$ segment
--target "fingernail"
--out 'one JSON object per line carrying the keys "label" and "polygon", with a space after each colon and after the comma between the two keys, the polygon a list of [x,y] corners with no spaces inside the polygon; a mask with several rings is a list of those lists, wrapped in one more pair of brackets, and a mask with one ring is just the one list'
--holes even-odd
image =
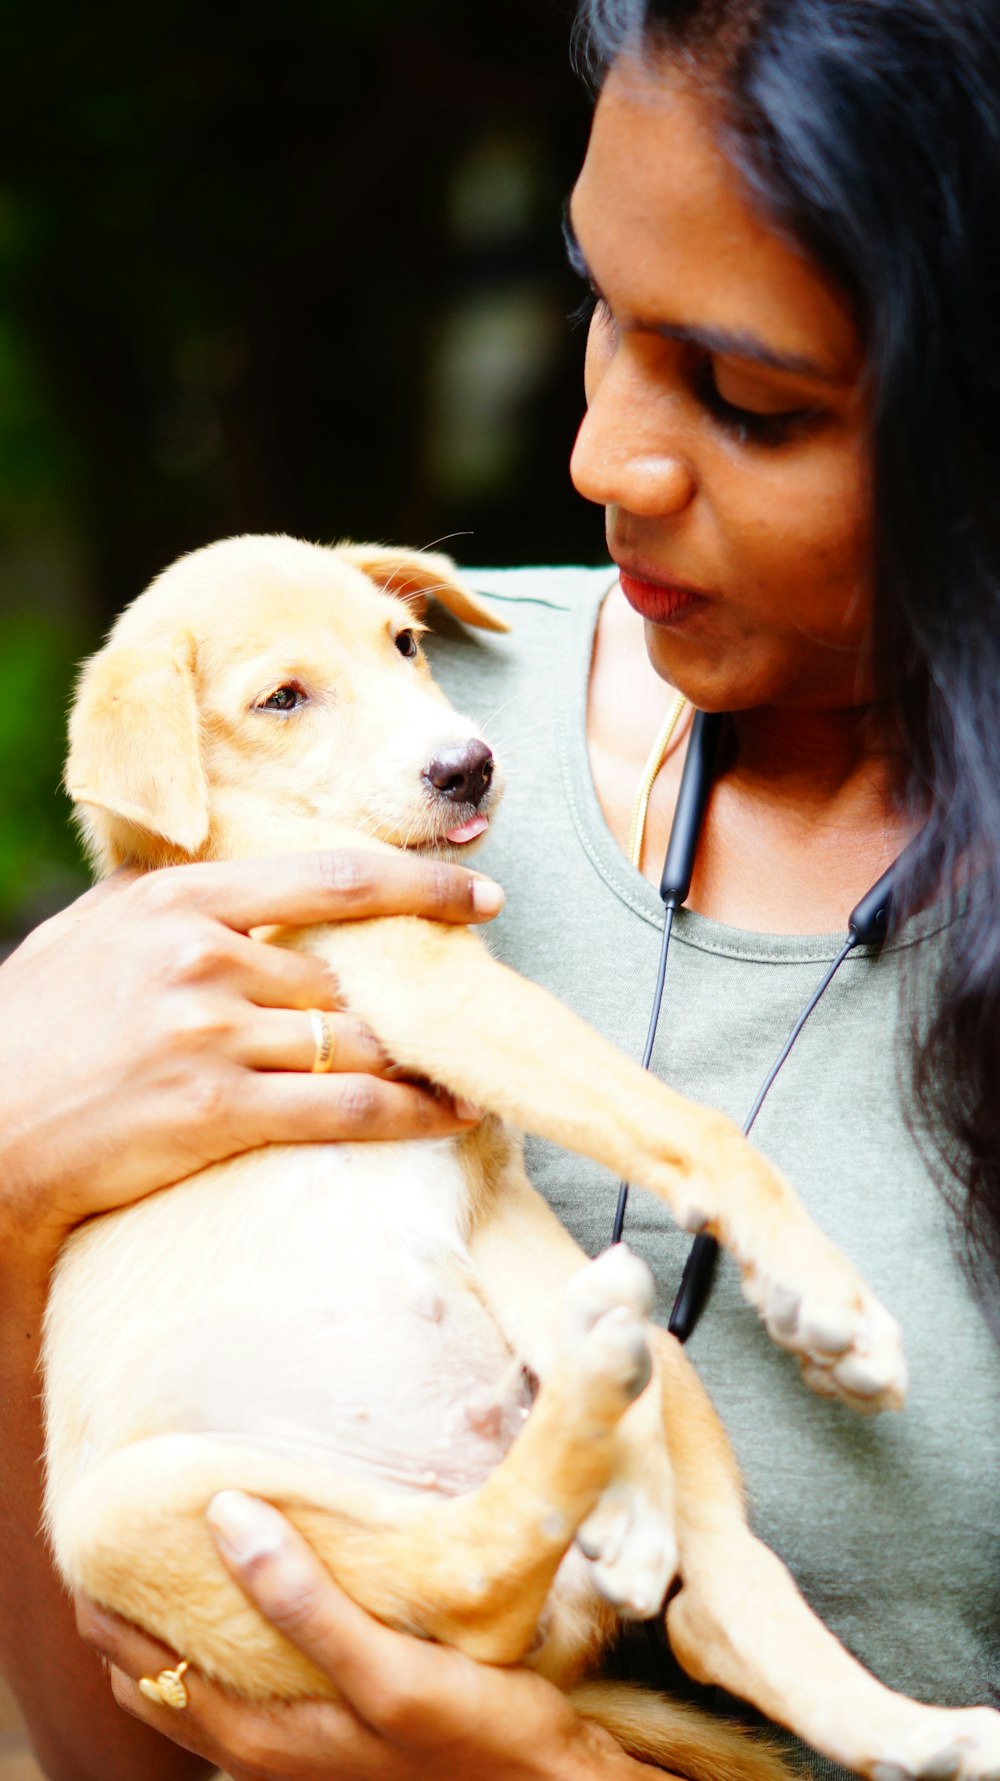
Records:
{"label": "fingernail", "polygon": [[234,1489],[217,1493],[208,1505],[206,1517],[219,1542],[235,1560],[243,1562],[277,1551],[280,1544],[283,1522],[271,1507]]}
{"label": "fingernail", "polygon": [[458,1118],[473,1121],[477,1121],[483,1118],[483,1108],[465,1099],[459,1098],[454,1101],[455,1114]]}
{"label": "fingernail", "polygon": [[504,890],[494,881],[484,877],[475,877],[472,886],[472,900],[475,911],[483,915],[495,915],[504,907]]}

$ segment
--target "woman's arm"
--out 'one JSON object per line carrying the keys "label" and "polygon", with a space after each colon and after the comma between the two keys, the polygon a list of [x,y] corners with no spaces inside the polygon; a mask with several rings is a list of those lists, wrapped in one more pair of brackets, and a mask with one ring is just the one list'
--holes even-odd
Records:
{"label": "woman's arm", "polygon": [[182,868],[138,879],[123,875],[98,887],[38,930],[0,967],[0,1554],[0,1663],[19,1699],[41,1761],[55,1781],[151,1781],[200,1774],[204,1766],[120,1715],[96,1661],[76,1637],[70,1602],[55,1578],[39,1526],[42,1495],[38,1345],[49,1275],[67,1230],[92,1213],[129,1202],[215,1160],[270,1140],[404,1137],[462,1130],[474,1116],[415,1086],[377,1076],[388,1060],[348,1016],[333,1014],[344,1069],[329,1075],[309,1074],[314,1045],[306,1008],[336,1009],[337,988],[321,961],[252,941],[249,930],[271,922],[304,923],[388,913],[414,913],[463,922],[495,911],[502,899],[497,887],[462,870],[407,858],[343,853]]}
{"label": "woman's arm", "polygon": [[0,1666],[17,1696],[40,1763],[52,1781],[190,1781],[209,1772],[204,1762],[165,1742],[151,1730],[124,1717],[112,1699],[100,1662],[79,1642],[70,1598],[57,1580],[39,1526],[42,1491],[42,1424],[37,1361],[47,1282],[46,1268],[18,1266],[7,1231],[0,1261],[0,1491]]}
{"label": "woman's arm", "polygon": [[582,1781],[639,1781],[651,1771],[625,1755],[609,1734],[578,1716],[561,1692],[529,1670],[482,1666],[458,1652],[395,1632],[370,1617],[343,1594],[305,1543],[274,1508],[236,1492],[224,1492],[208,1512],[222,1556],[240,1586],[271,1620],[335,1682],[342,1698],[337,1702],[315,1700],[289,1705],[249,1706],[187,1672],[188,1707],[180,1711],[152,1704],[139,1692],[138,1678],[174,1665],[173,1653],[84,1600],[78,1603],[81,1632],[111,1662],[115,1697],[127,1711],[219,1765],[236,1781],[442,1781]]}

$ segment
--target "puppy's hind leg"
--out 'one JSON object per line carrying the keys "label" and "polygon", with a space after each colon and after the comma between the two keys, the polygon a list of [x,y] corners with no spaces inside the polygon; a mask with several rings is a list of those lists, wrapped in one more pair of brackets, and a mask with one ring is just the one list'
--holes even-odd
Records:
{"label": "puppy's hind leg", "polygon": [[[620,1461],[618,1433],[623,1416],[651,1379],[651,1363],[644,1323],[646,1285],[642,1268],[622,1266],[619,1258],[604,1258],[585,1267],[566,1289],[561,1339],[524,1428],[500,1466],[477,1491],[448,1503],[432,1503],[418,1528],[411,1528],[394,1559],[405,1596],[412,1604],[408,1627],[455,1646],[483,1662],[518,1662],[531,1651],[554,1577],[581,1524],[592,1514]],[[308,1536],[323,1554],[323,1531],[309,1529]]]}
{"label": "puppy's hind leg", "polygon": [[59,1567],[68,1582],[153,1633],[209,1675],[250,1698],[291,1698],[332,1692],[327,1680],[252,1608],[222,1567],[205,1523],[205,1509],[217,1490],[236,1487],[263,1496],[287,1513],[350,1595],[370,1611],[396,1628],[447,1642],[486,1662],[517,1662],[531,1650],[553,1580],[580,1523],[591,1513],[616,1464],[618,1423],[649,1380],[651,1363],[640,1310],[621,1295],[615,1304],[598,1297],[598,1315],[579,1287],[572,1296],[556,1360],[521,1434],[492,1476],[473,1494],[453,1498],[417,1496],[196,1434],[152,1436],[108,1455],[50,1507],[50,1530]]}
{"label": "puppy's hind leg", "polygon": [[669,1604],[666,1627],[674,1654],[694,1679],[719,1685],[749,1701],[825,1755],[874,1781],[1000,1781],[1000,1715],[989,1708],[947,1709],[917,1703],[885,1687],[852,1657],[811,1611],[781,1561],[753,1535],[745,1520],[739,1481],[726,1437],[699,1381],[674,1340],[658,1331],[652,1333],[664,1392],[665,1420],[676,1486],[682,1587]]}
{"label": "puppy's hind leg", "polygon": [[[644,1264],[620,1244],[588,1265],[588,1259],[528,1181],[519,1152],[512,1148],[506,1159],[497,1195],[471,1237],[472,1256],[489,1302],[511,1345],[543,1380],[555,1362],[558,1302],[566,1293],[578,1293],[593,1315],[627,1290],[639,1312],[653,1308],[653,1280]],[[591,1562],[590,1577],[596,1588],[623,1618],[648,1618],[657,1611],[677,1570],[672,1478],[662,1431],[659,1386],[645,1391],[623,1417],[616,1434],[617,1454],[614,1472],[595,1509],[577,1531],[577,1545]]]}

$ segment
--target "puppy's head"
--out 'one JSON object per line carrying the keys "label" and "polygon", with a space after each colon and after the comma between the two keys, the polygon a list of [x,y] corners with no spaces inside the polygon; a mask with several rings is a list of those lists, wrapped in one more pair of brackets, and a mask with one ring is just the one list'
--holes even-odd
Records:
{"label": "puppy's head", "polygon": [[448,558],[373,546],[319,547],[281,536],[247,536],[219,542],[182,559],[158,578],[119,618],[103,648],[84,665],[72,711],[66,783],[91,853],[101,871],[128,862],[147,866],[268,849],[279,834],[296,833],[302,846],[323,846],[328,832],[346,827],[397,846],[452,850],[467,846],[484,831],[501,789],[491,752],[471,721],[454,712],[431,678],[420,643],[426,602],[432,594],[466,622],[499,631],[508,628],[460,584]]}

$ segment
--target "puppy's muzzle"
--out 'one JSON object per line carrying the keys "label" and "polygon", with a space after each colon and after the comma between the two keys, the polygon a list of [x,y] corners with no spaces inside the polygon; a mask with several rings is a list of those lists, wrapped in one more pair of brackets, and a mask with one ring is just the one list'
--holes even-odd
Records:
{"label": "puppy's muzzle", "polygon": [[461,747],[444,750],[425,767],[422,777],[437,793],[458,805],[467,805],[474,809],[478,809],[491,785],[494,771],[494,759],[491,749],[478,738]]}

